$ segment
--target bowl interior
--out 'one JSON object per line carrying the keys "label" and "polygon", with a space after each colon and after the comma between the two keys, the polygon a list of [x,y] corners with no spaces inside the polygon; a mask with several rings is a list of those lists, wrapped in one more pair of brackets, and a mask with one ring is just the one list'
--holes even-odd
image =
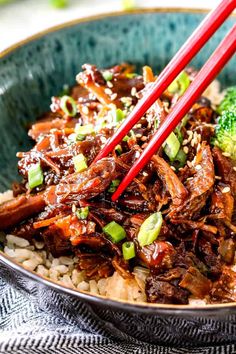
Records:
{"label": "bowl interior", "polygon": [[[107,67],[123,61],[128,61],[136,64],[138,71],[144,63],[150,65],[156,70],[160,70],[174,54],[206,14],[201,12],[182,12],[161,10],[163,11],[152,11],[112,15],[77,22],[43,34],[7,52],[0,57],[0,170],[0,192],[10,188],[12,180],[17,179],[17,160],[15,156],[17,151],[24,151],[30,147],[31,143],[27,135],[27,127],[38,116],[49,109],[50,97],[60,93],[64,84],[72,85],[75,81],[75,74],[80,71],[82,63],[93,63],[101,67]],[[195,59],[192,63],[199,68],[206,60],[230,27],[235,19],[230,18],[221,28]],[[232,84],[236,75],[235,57],[224,69],[220,76],[223,85]]]}

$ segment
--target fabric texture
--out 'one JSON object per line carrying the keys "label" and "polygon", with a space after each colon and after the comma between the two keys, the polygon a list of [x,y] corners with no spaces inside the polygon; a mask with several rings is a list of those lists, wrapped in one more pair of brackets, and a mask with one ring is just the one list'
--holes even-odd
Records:
{"label": "fabric texture", "polygon": [[[70,354],[74,353],[78,354],[83,353],[114,354],[132,353],[139,354],[143,353],[158,354],[177,354],[181,353],[208,354],[214,353],[221,354],[231,354],[236,353],[236,344],[214,346],[214,342],[205,347],[186,348],[183,341],[183,347],[179,348],[157,345],[151,345],[141,341],[135,340],[124,334],[118,339],[113,338],[109,333],[104,330],[103,322],[95,321],[88,311],[86,306],[82,303],[72,311],[68,311],[66,306],[67,298],[52,292],[50,295],[55,297],[53,302],[48,303],[46,298],[41,293],[40,298],[36,296],[37,289],[31,289],[30,295],[14,287],[7,281],[0,277],[0,354],[11,354],[20,353],[34,354],[41,353],[46,354],[63,353]],[[50,294],[46,292],[47,296]]]}

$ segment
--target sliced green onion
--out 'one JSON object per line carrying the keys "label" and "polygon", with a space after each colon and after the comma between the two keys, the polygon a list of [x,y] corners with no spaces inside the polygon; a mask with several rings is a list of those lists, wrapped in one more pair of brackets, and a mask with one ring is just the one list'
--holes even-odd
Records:
{"label": "sliced green onion", "polygon": [[69,139],[70,143],[75,143],[77,141],[81,141],[85,140],[86,136],[85,135],[72,133],[72,135],[71,133],[68,137],[68,141]]}
{"label": "sliced green onion", "polygon": [[32,189],[36,187],[41,185],[43,183],[44,179],[43,172],[41,167],[39,163],[30,168],[28,172],[28,182],[30,189]]}
{"label": "sliced green onion", "polygon": [[127,260],[131,259],[135,257],[135,247],[134,242],[129,241],[122,243],[122,251],[124,259]]}
{"label": "sliced green onion", "polygon": [[183,119],[181,121],[180,125],[181,127],[185,127],[187,123],[189,118],[188,115],[185,115]]}
{"label": "sliced green onion", "polygon": [[120,183],[120,180],[118,179],[116,179],[112,181],[108,190],[109,193],[113,193],[115,192],[117,188]]}
{"label": "sliced green onion", "polygon": [[76,124],[75,129],[76,134],[84,135],[84,136],[94,133],[94,126],[91,124],[89,124],[81,126],[78,124]]}
{"label": "sliced green onion", "polygon": [[83,220],[84,220],[88,217],[89,211],[89,207],[83,207],[81,208],[76,210],[76,212],[75,212],[78,219]]}
{"label": "sliced green onion", "polygon": [[149,245],[154,241],[156,240],[160,232],[162,226],[163,220],[161,212],[157,212],[155,213],[150,215],[142,224],[139,231],[138,236],[138,240],[141,247],[148,245]]}
{"label": "sliced green onion", "polygon": [[114,116],[114,121],[117,123],[121,121],[125,118],[126,115],[125,115],[124,111],[120,110],[122,109],[116,109],[113,116]]}
{"label": "sliced green onion", "polygon": [[127,134],[122,140],[122,141],[127,142],[129,140],[129,136]]}
{"label": "sliced green onion", "polygon": [[134,73],[126,73],[126,77],[130,79],[131,79],[138,76],[138,74]]}
{"label": "sliced green onion", "polygon": [[177,169],[183,167],[185,164],[187,159],[187,155],[185,153],[182,149],[180,149],[177,154],[173,162],[174,165]]}
{"label": "sliced green onion", "polygon": [[117,145],[115,148],[115,150],[119,156],[120,155],[122,154],[122,149],[121,145]]}
{"label": "sliced green onion", "polygon": [[132,139],[136,139],[136,136],[133,130],[130,130],[129,134],[130,132],[130,136]]}
{"label": "sliced green onion", "polygon": [[180,147],[180,143],[178,139],[174,133],[172,132],[166,140],[164,144],[163,143],[164,151],[169,158],[172,162],[175,158],[178,152]]}
{"label": "sliced green onion", "polygon": [[82,134],[77,134],[76,137],[76,141],[81,141],[85,140],[86,136]]}
{"label": "sliced green onion", "polygon": [[183,141],[183,136],[181,132],[181,125],[179,125],[175,128],[174,132],[180,143],[181,145]]}
{"label": "sliced green onion", "polygon": [[104,227],[103,228],[103,232],[110,238],[113,243],[117,243],[119,242],[126,237],[126,233],[123,227],[114,221],[112,221]]}
{"label": "sliced green onion", "polygon": [[113,73],[107,70],[108,71],[105,71],[102,73],[103,77],[106,81],[111,81],[113,78]]}
{"label": "sliced green onion", "polygon": [[154,118],[154,129],[157,130],[159,126],[159,122],[160,124],[158,117]]}
{"label": "sliced green onion", "polygon": [[77,113],[77,108],[76,103],[72,97],[66,95],[61,97],[60,106],[63,111],[67,116],[71,116],[72,117],[76,115]]}
{"label": "sliced green onion", "polygon": [[183,94],[186,90],[190,84],[190,80],[188,74],[184,71],[182,71],[173,82],[169,85],[168,90],[169,92],[174,93],[178,93],[179,95],[183,95]]}
{"label": "sliced green onion", "polygon": [[73,157],[73,161],[76,173],[77,172],[81,172],[87,169],[88,165],[87,167],[86,157],[82,154],[79,154]]}

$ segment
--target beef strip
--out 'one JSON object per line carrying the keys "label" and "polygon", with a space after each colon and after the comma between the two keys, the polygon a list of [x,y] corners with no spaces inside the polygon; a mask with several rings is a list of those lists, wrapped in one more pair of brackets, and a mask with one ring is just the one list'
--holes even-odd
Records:
{"label": "beef strip", "polygon": [[221,151],[218,147],[214,147],[212,150],[213,158],[214,158],[214,162],[216,166],[216,171],[217,175],[221,176],[223,182],[230,185],[232,195],[236,198],[236,172],[234,168],[235,164],[232,159],[229,158],[223,155]]}
{"label": "beef strip", "polygon": [[42,211],[46,205],[45,200],[43,194],[37,194],[35,195],[21,195],[18,197],[2,204],[0,204],[0,230],[4,230],[15,225],[24,220]]}
{"label": "beef strip", "polygon": [[210,146],[203,142],[200,148],[197,153],[195,162],[192,168],[193,177],[187,179],[185,185],[189,195],[183,203],[177,207],[174,205],[171,206],[169,216],[171,220],[179,220],[179,223],[181,223],[181,219],[196,219],[200,212],[202,208],[206,205],[206,201],[212,190],[214,183],[215,177],[214,170],[214,166]]}
{"label": "beef strip", "polygon": [[183,288],[188,290],[191,294],[197,298],[203,298],[207,295],[209,294],[212,285],[210,280],[206,277],[203,275],[201,273],[198,269],[194,267],[190,267],[185,274],[179,284],[179,286]]}
{"label": "beef strip", "polygon": [[173,284],[169,282],[163,281],[158,280],[158,276],[152,276],[154,275],[150,276],[146,279],[146,287],[147,301],[153,303],[176,304],[188,304],[189,291],[184,289],[183,289],[177,285]]}

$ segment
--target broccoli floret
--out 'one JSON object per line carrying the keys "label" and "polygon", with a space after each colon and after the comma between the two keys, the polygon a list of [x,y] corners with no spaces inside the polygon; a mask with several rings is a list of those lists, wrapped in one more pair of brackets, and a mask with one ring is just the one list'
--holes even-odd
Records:
{"label": "broccoli floret", "polygon": [[236,105],[234,109],[233,107],[232,109],[227,111],[223,111],[222,115],[219,119],[218,123],[215,129],[215,137],[213,141],[214,145],[218,146],[222,151],[228,153],[232,159],[236,160]]}
{"label": "broccoli floret", "polygon": [[229,88],[226,91],[226,93],[223,100],[222,100],[220,104],[217,108],[217,112],[222,115],[223,111],[234,110],[236,110],[236,86],[234,86]]}

